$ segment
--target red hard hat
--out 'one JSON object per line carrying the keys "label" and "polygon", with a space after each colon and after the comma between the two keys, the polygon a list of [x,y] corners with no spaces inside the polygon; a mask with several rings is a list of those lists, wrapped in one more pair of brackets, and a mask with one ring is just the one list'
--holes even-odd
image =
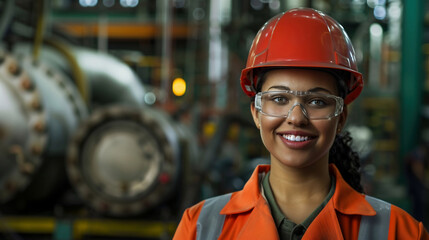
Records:
{"label": "red hard hat", "polygon": [[349,72],[351,77],[345,82],[348,88],[348,92],[344,104],[348,104],[358,97],[363,87],[362,73],[358,72],[357,67],[354,48],[347,34],[341,25],[337,21],[321,12],[313,9],[305,8],[298,8],[287,11],[276,16],[269,20],[259,31],[253,41],[248,57],[246,67],[241,74],[241,85],[245,93],[249,96],[254,96],[257,78],[254,78],[254,70],[269,67],[285,67],[322,68],[343,70]]}

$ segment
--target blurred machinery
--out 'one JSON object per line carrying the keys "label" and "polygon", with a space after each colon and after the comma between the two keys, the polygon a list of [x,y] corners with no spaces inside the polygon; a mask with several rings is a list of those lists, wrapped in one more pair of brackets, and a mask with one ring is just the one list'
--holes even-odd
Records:
{"label": "blurred machinery", "polygon": [[[76,46],[58,39],[47,39],[44,45],[40,46],[39,58],[48,65],[53,66],[73,78],[76,86],[79,90],[83,99],[86,101],[91,109],[110,104],[117,104],[140,107],[145,106],[144,97],[146,91],[139,77],[131,68],[122,61],[112,55],[87,48]],[[31,54],[34,45],[27,43],[15,43],[13,47],[13,52],[18,55],[25,54]]]}
{"label": "blurred machinery", "polygon": [[[2,51],[0,62],[0,93],[1,98],[0,119],[1,144],[0,149],[0,208],[3,214],[20,214],[49,209],[54,205],[63,209],[71,201],[60,196],[68,189],[63,188],[71,184],[81,203],[90,207],[97,216],[129,217],[138,216],[150,212],[145,219],[169,219],[173,221],[186,206],[195,201],[195,188],[191,187],[190,161],[195,161],[198,155],[197,144],[194,136],[187,127],[174,120],[163,111],[145,106],[142,102],[145,90],[133,74],[121,74],[122,78],[106,77],[94,70],[88,76],[89,93],[96,92],[91,96],[97,96],[94,101],[90,100],[88,105],[93,105],[95,109],[88,108],[76,86],[64,71],[45,60],[34,61],[29,54],[21,53],[13,55]],[[111,61],[109,67],[112,72],[133,73],[123,63]],[[120,96],[115,98],[103,97],[103,93]],[[92,58],[97,58],[95,53],[87,51]],[[120,97],[125,93],[129,97]],[[81,48],[81,55],[86,53]]]}
{"label": "blurred machinery", "polygon": [[[46,182],[41,183],[46,190],[48,183],[60,183],[52,176],[58,169],[63,168],[63,161],[68,151],[67,171],[71,181],[80,196],[98,211],[118,216],[136,215],[168,199],[177,187],[187,158],[195,157],[195,153],[183,146],[196,146],[189,143],[193,138],[186,137],[186,130],[184,126],[180,126],[162,111],[144,106],[144,89],[137,75],[124,63],[109,55],[81,48],[41,46],[39,60],[31,55],[32,45],[15,43],[13,55],[3,50],[1,61],[1,90],[2,94],[1,123],[2,140],[1,157],[2,172],[0,176],[1,190],[0,201],[25,206],[25,202],[30,200],[23,197],[32,181],[40,181],[40,176],[45,176]],[[80,75],[85,76],[79,87],[70,77],[75,78]],[[57,161],[57,168],[52,167],[53,161]],[[34,186],[36,191],[40,191],[40,186]],[[74,140],[68,143],[73,134]],[[87,95],[87,106],[84,99]],[[34,197],[33,193],[27,195]]]}
{"label": "blurred machinery", "polygon": [[[0,28],[0,215],[24,215],[33,213],[68,216],[66,207],[77,202],[80,207],[89,206],[86,215],[80,210],[73,216],[130,218],[140,216],[147,220],[175,221],[184,207],[195,201],[194,188],[184,187],[191,185],[189,172],[198,154],[196,138],[188,127],[175,120],[165,112],[145,104],[146,90],[136,73],[122,61],[108,54],[77,46],[56,37],[54,33],[48,38],[33,42],[33,35],[37,38],[40,26],[34,19],[37,14],[30,11],[43,1],[0,1],[1,16]],[[1,218],[2,226],[13,225],[14,221],[5,222]],[[28,27],[30,35],[23,34],[22,27]],[[168,225],[166,231],[171,233],[175,228]],[[155,235],[152,229],[148,235]],[[0,226],[0,232],[6,231]],[[146,231],[137,235],[146,235]]]}
{"label": "blurred machinery", "polygon": [[[58,167],[62,167],[63,163],[61,159],[67,148],[68,140],[83,119],[88,116],[88,111],[78,92],[64,73],[42,63],[33,61],[31,56],[23,56],[19,59],[3,52],[0,78],[2,89],[1,126],[2,136],[1,159],[2,169],[0,202],[7,202],[12,200],[23,199],[23,195],[28,195],[29,198],[44,199],[49,191],[53,191],[57,188],[49,185],[55,185],[59,183],[58,178],[63,177],[60,171],[51,171]],[[36,183],[46,176],[49,181]],[[33,186],[37,192],[32,192],[27,186]],[[26,203],[19,203],[18,208],[22,208]],[[32,193],[25,193],[26,188]],[[40,189],[47,189],[41,192]]]}
{"label": "blurred machinery", "polygon": [[[154,208],[170,200],[174,193],[176,197],[188,194],[187,189],[179,187],[182,182],[189,186],[189,174],[184,174],[185,160],[190,157],[194,157],[195,151],[191,149],[196,145],[189,142],[190,136],[184,130],[184,126],[172,121],[165,113],[149,108],[141,109],[113,106],[94,112],[88,120],[83,123],[70,144],[68,155],[67,168],[70,179],[80,196],[98,212],[118,216],[124,216],[135,215]],[[179,198],[175,198],[173,205],[177,205],[181,202]]]}

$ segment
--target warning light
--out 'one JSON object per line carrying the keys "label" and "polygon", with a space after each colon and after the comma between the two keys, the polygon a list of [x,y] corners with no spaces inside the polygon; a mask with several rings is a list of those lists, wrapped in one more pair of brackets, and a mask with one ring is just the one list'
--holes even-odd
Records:
{"label": "warning light", "polygon": [[183,96],[185,94],[186,90],[186,83],[184,79],[182,78],[175,78],[172,84],[172,90],[175,96]]}

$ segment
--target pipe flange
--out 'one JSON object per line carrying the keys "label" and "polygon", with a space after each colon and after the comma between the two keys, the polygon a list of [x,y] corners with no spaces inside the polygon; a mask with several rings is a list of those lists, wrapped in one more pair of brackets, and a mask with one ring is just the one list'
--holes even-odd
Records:
{"label": "pipe flange", "polygon": [[26,71],[31,71],[29,72],[39,74],[42,76],[46,76],[42,79],[50,81],[61,91],[60,97],[61,95],[72,107],[74,115],[80,120],[84,119],[88,117],[88,110],[86,105],[82,97],[71,79],[63,73],[54,67],[48,65],[43,62],[39,61],[34,61],[30,55],[28,55],[24,57],[23,56],[22,61]]}
{"label": "pipe flange", "polygon": [[2,163],[0,178],[0,203],[4,203],[10,200],[19,192],[25,189],[28,185],[41,163],[47,140],[46,129],[46,122],[44,108],[38,92],[32,80],[27,73],[21,67],[13,56],[4,53],[0,63],[0,99],[0,133],[1,143],[0,147]]}
{"label": "pipe flange", "polygon": [[64,95],[68,100],[73,109],[74,114],[80,121],[88,117],[88,112],[87,107],[81,95],[72,81],[61,72],[49,67],[48,65],[43,65],[44,70],[45,70],[47,75],[52,76],[50,79],[54,81],[57,86],[62,90]]}
{"label": "pipe flange", "polygon": [[46,157],[57,156],[63,156],[65,157],[70,136],[74,133],[80,123],[87,115],[87,110],[83,100],[70,79],[60,71],[54,67],[48,65],[41,61],[34,60],[30,55],[23,54],[20,58],[23,68],[33,80],[35,86],[40,93],[40,98],[45,108],[45,112],[49,142],[46,149]]}
{"label": "pipe flange", "polygon": [[142,109],[119,106],[109,106],[94,112],[86,122],[79,128],[69,146],[67,165],[68,174],[70,181],[82,199],[98,212],[116,216],[124,216],[140,214],[153,207],[157,206],[169,198],[178,182],[180,167],[180,158],[178,136],[168,117],[162,113],[153,109],[146,108]]}

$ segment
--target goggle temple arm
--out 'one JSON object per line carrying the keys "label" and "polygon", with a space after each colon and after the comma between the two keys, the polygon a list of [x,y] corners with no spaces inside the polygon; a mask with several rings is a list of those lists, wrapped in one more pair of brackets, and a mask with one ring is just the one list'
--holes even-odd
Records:
{"label": "goggle temple arm", "polygon": [[255,97],[255,107],[258,111],[262,111],[262,106],[261,93],[257,93]]}

